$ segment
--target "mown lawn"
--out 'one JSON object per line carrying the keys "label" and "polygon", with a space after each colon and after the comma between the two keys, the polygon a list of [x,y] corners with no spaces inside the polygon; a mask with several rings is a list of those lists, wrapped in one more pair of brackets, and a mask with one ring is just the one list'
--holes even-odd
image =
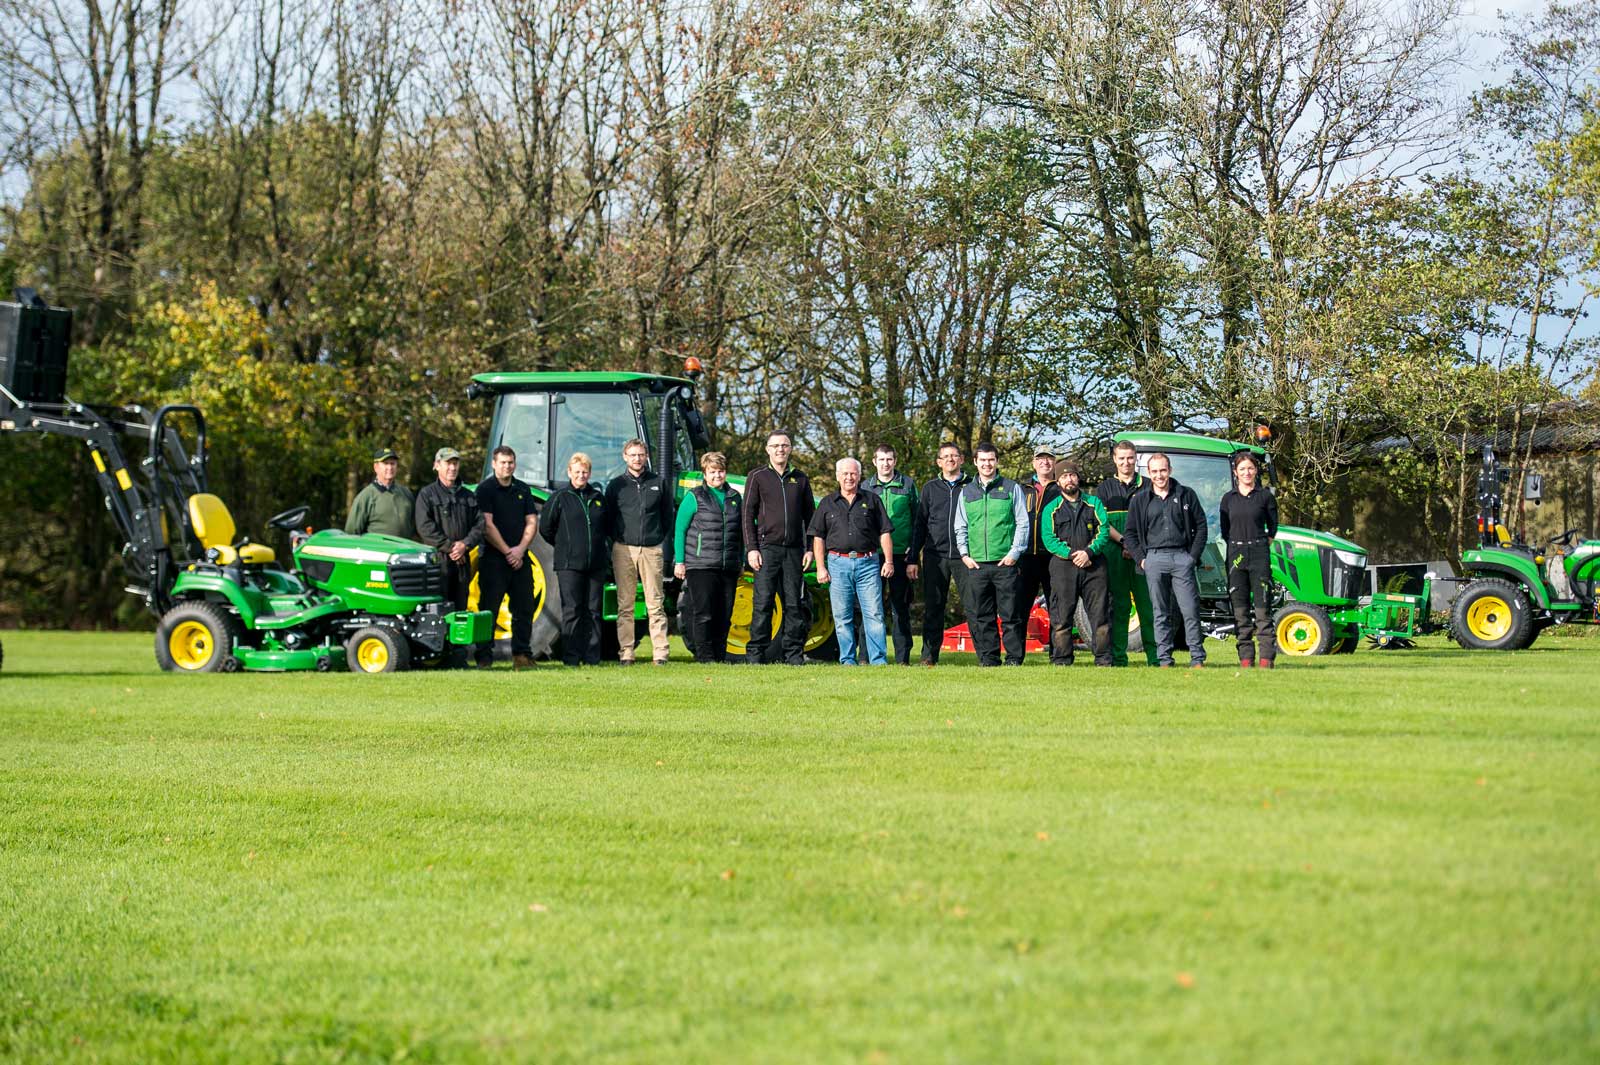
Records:
{"label": "mown lawn", "polygon": [[1146,1062],[1583,1061],[1600,1056],[1600,638],[1547,638],[1522,654],[1471,654],[1434,640],[1416,650],[1291,663],[1277,672],[1014,670],[673,667],[486,674],[165,676],[155,671],[148,636],[5,633],[0,689],[0,1058],[24,1060],[1039,1061]]}

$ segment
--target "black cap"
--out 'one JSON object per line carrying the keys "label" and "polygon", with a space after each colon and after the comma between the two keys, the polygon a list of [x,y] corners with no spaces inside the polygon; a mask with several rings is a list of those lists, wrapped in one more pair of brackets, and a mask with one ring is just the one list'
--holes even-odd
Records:
{"label": "black cap", "polygon": [[379,462],[391,459],[398,460],[398,455],[391,447],[381,447],[374,450],[373,457],[373,462]]}

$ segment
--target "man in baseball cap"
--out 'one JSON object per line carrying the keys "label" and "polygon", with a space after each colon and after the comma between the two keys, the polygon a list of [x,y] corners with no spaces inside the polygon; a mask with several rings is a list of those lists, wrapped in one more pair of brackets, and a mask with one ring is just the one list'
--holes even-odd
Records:
{"label": "man in baseball cap", "polygon": [[[445,576],[445,597],[454,610],[465,610],[472,576],[470,551],[484,542],[483,522],[476,494],[460,485],[461,455],[455,448],[441,447],[435,452],[434,463],[437,479],[419,491],[415,505],[415,524],[419,540],[438,550]],[[465,668],[466,648],[448,644],[446,665],[450,668]]]}
{"label": "man in baseball cap", "polygon": [[414,519],[415,498],[410,490],[397,482],[398,455],[391,447],[383,446],[373,450],[374,480],[359,492],[352,503],[344,531],[355,534],[375,533],[415,540],[417,535]]}

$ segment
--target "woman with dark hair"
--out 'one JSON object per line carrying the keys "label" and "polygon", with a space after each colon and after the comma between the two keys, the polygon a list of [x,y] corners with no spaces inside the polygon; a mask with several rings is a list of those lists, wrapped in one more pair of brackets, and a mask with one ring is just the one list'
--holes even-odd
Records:
{"label": "woman with dark hair", "polygon": [[1224,495],[1219,508],[1220,530],[1226,545],[1226,572],[1230,600],[1234,615],[1241,668],[1273,668],[1276,648],[1275,632],[1270,616],[1272,585],[1269,548],[1278,528],[1278,506],[1270,490],[1259,484],[1260,462],[1253,452],[1239,450],[1233,458],[1235,488]]}

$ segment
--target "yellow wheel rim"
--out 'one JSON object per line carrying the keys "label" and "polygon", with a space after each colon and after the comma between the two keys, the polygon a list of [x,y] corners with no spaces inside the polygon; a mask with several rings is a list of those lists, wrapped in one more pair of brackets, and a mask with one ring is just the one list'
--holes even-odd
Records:
{"label": "yellow wheel rim", "polygon": [[[530,620],[538,620],[546,604],[546,579],[542,567],[531,551],[525,558],[531,572],[534,608]],[[498,640],[509,639],[511,634],[511,618],[508,597],[501,605],[496,615],[494,629],[494,638]],[[473,576],[469,586],[467,609],[474,612],[480,609],[480,589],[476,563],[478,549],[474,549],[472,556],[474,563]]]}
{"label": "yellow wheel rim", "polygon": [[357,661],[362,671],[370,673],[382,672],[389,664],[390,656],[388,648],[380,638],[366,638],[358,645],[356,655]]}
{"label": "yellow wheel rim", "polygon": [[1468,609],[1466,619],[1468,628],[1472,635],[1481,640],[1492,642],[1502,639],[1509,633],[1512,623],[1512,611],[1509,603],[1499,596],[1485,595],[1472,603]]}
{"label": "yellow wheel rim", "polygon": [[1295,612],[1285,616],[1279,621],[1277,629],[1277,640],[1280,650],[1290,655],[1311,656],[1321,641],[1322,631],[1319,622],[1313,617],[1305,613]]}
{"label": "yellow wheel rim", "polygon": [[[753,582],[741,580],[736,587],[734,601],[726,647],[726,652],[731,655],[739,656],[746,655],[753,609]],[[781,600],[774,599],[771,637],[776,638],[781,629],[783,606]],[[812,646],[808,635],[807,647]]]}
{"label": "yellow wheel rim", "polygon": [[181,670],[200,670],[210,662],[215,652],[215,642],[209,627],[198,621],[185,621],[176,626],[169,637],[169,653],[173,661]]}

